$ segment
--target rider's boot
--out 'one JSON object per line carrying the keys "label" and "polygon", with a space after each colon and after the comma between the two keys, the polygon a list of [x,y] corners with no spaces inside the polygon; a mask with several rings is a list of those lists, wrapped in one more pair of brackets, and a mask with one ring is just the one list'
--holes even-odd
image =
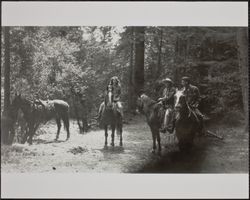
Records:
{"label": "rider's boot", "polygon": [[175,120],[174,118],[171,125],[167,127],[167,131],[171,134],[174,132],[175,126]]}

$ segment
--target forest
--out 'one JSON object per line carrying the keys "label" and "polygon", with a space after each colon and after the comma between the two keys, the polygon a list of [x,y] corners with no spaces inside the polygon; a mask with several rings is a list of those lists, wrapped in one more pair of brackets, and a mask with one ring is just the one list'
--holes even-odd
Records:
{"label": "forest", "polygon": [[1,100],[1,117],[8,108],[16,92],[29,99],[61,99],[67,101],[70,106],[70,115],[72,119],[83,118],[87,130],[91,125],[93,119],[97,114],[98,108],[103,99],[103,93],[110,78],[114,75],[120,77],[122,88],[122,98],[125,114],[134,113],[137,93],[143,88],[149,96],[155,99],[161,95],[161,88],[160,80],[166,77],[172,78],[176,87],[180,87],[181,76],[189,76],[193,85],[198,87],[202,96],[201,111],[215,121],[222,120],[230,124],[248,120],[248,29],[239,27],[142,27],[127,27],[95,26],[71,27],[3,27],[1,41]]}

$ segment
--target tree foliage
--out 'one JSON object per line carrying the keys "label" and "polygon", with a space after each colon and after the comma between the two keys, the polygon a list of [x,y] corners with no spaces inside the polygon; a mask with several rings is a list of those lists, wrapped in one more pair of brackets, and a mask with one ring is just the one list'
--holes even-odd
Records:
{"label": "tree foliage", "polygon": [[[102,27],[10,27],[10,36],[11,96],[16,92],[20,93],[28,98],[55,99],[63,99],[69,102],[71,107],[71,116],[75,117],[74,110],[78,108],[82,113],[90,118],[95,115],[102,100],[102,95],[109,78],[114,75],[120,77],[122,84],[122,100],[126,109],[134,109],[135,97],[131,99],[137,86],[145,89],[148,94],[155,98],[161,94],[161,86],[158,81],[167,76],[173,79],[176,87],[180,87],[180,78],[185,75],[190,76],[193,83],[199,87],[204,98],[203,103],[203,111],[210,115],[219,116],[224,114],[233,108],[242,110],[242,95],[238,55],[238,48],[236,38],[237,28],[226,27],[222,28],[214,27],[124,27],[117,32],[117,27],[104,26]],[[5,49],[2,46],[2,57]],[[80,106],[79,102],[83,102],[84,106]],[[1,60],[3,66],[5,59]],[[4,78],[2,74],[2,83]]]}

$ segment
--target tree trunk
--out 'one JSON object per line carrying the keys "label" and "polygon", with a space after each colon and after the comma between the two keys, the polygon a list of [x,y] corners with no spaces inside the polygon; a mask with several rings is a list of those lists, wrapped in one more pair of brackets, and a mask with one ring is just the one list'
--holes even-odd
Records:
{"label": "tree trunk", "polygon": [[178,81],[178,71],[179,55],[180,51],[179,46],[180,40],[179,42],[179,37],[176,38],[175,49],[174,65],[172,66],[174,66],[173,73],[173,79],[174,83],[177,83]]}
{"label": "tree trunk", "polygon": [[163,35],[163,31],[161,28],[159,31],[159,38],[160,36],[159,40],[158,49],[158,54],[157,67],[157,71],[155,79],[158,79],[160,76],[162,72],[161,58],[162,50],[162,45],[163,41],[162,37]]}
{"label": "tree trunk", "polygon": [[135,34],[135,56],[135,64],[134,79],[135,87],[134,85],[135,93],[137,94],[142,90],[144,89],[144,57],[145,45],[144,41],[145,33],[145,27],[136,27],[134,28]]}
{"label": "tree trunk", "polygon": [[128,110],[130,111],[134,110],[135,106],[135,102],[134,85],[134,32],[133,27],[131,27],[131,31],[130,33],[131,37],[130,52],[130,60],[129,75],[128,98]]}
{"label": "tree trunk", "polygon": [[248,88],[248,28],[239,28],[237,34],[238,52],[238,57],[240,70],[241,76],[241,84],[243,101],[243,105],[245,114],[246,130],[250,129],[248,127],[249,116],[248,111],[249,113],[248,101],[248,97],[249,93]]}
{"label": "tree trunk", "polygon": [[9,108],[10,106],[10,28],[8,27],[4,27],[4,48],[5,52],[4,57],[4,102],[3,115],[1,118],[1,133],[2,141],[4,144],[8,144],[10,142],[9,139],[9,132],[13,132],[13,128],[12,125],[13,120],[11,117]]}
{"label": "tree trunk", "polygon": [[10,104],[10,40],[10,29],[9,27],[5,27],[4,30],[4,37],[5,41],[4,45],[5,49],[4,62],[5,62],[4,75],[4,113],[8,113],[9,108]]}

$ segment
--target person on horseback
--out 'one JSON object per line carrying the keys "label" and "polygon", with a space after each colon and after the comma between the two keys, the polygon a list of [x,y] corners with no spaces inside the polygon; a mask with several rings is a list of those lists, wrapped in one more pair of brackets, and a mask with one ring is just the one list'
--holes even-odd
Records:
{"label": "person on horseback", "polygon": [[[121,98],[121,86],[119,78],[117,76],[113,76],[110,80],[107,87],[106,92],[108,92],[108,90],[111,86],[113,93],[113,100],[115,104],[115,106],[117,110],[121,115],[122,119],[123,117],[123,108],[120,100]],[[106,103],[102,102],[99,109],[98,116],[98,120],[102,119],[101,118],[101,117],[105,104]]]}
{"label": "person on horseback", "polygon": [[160,130],[161,132],[166,133],[166,131],[171,132],[172,128],[173,130],[172,124],[173,126],[172,120],[173,122],[173,113],[174,99],[175,89],[173,85],[173,81],[169,78],[166,78],[162,80],[162,83],[164,83],[165,87],[163,91],[163,97],[159,98],[158,101],[159,102],[163,104],[166,110],[165,111],[164,119],[162,127]]}
{"label": "person on horseback", "polygon": [[182,77],[181,85],[183,86],[182,90],[183,90],[185,97],[186,95],[186,100],[188,104],[188,106],[191,112],[193,112],[195,115],[200,124],[200,129],[202,133],[203,130],[203,120],[206,118],[205,115],[202,114],[198,108],[199,104],[201,100],[200,93],[198,87],[191,84],[190,82],[190,78],[186,76],[184,77]]}

